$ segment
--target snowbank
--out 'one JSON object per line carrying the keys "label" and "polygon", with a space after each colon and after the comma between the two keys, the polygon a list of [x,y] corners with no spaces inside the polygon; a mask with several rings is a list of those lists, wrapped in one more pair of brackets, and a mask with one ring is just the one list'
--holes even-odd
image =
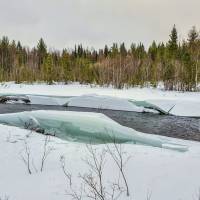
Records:
{"label": "snowbank", "polygon": [[67,104],[71,106],[76,106],[98,108],[106,109],[136,111],[136,112],[149,111],[135,105],[131,105],[130,101],[145,101],[155,105],[156,106],[165,111],[175,115],[182,116],[200,117],[200,92],[186,92],[164,91],[160,89],[148,88],[142,88],[118,89],[114,89],[110,87],[106,88],[97,86],[83,85],[76,83],[67,85],[59,84],[54,85],[38,84],[32,84],[34,85],[22,84],[6,83],[1,85],[0,86],[0,94],[3,95],[7,94],[14,95],[26,95],[30,100],[32,104],[56,105],[60,105]]}
{"label": "snowbank", "polygon": [[[88,157],[88,151],[84,144],[67,142],[53,137],[50,138],[49,146],[53,149],[47,158],[45,163],[43,172],[36,172],[32,167],[33,173],[29,175],[26,167],[22,160],[22,155],[25,155],[25,142],[30,150],[31,163],[34,163],[35,169],[39,169],[41,164],[41,160],[43,153],[45,136],[25,130],[17,128],[0,125],[1,132],[0,137],[0,159],[1,163],[0,168],[0,197],[8,196],[10,200],[59,200],[72,199],[65,193],[70,188],[68,182],[61,168],[60,157],[65,155],[66,161],[66,169],[72,174],[73,186],[79,188],[81,184],[78,174],[82,174],[88,172],[88,167],[83,160]],[[182,199],[182,200],[195,199],[200,186],[200,175],[199,171],[200,165],[200,148],[198,143],[182,141],[181,142],[190,147],[188,152],[184,153],[145,146],[129,145],[122,145],[127,157],[131,156],[125,168],[125,172],[130,190],[131,199],[146,199],[147,195],[151,193],[151,199],[157,200]],[[118,170],[114,162],[110,157],[106,157],[106,162],[103,173],[104,182],[108,184],[112,181],[117,178]],[[92,146],[100,151],[106,147],[103,145]],[[128,199],[122,195],[121,200]]]}
{"label": "snowbank", "polygon": [[131,103],[126,99],[119,98],[101,95],[102,96],[98,95],[93,94],[95,95],[83,95],[78,97],[74,97],[70,98],[66,104],[69,106],[80,107],[84,107],[102,109],[108,109],[117,110],[130,111],[141,112],[145,112],[145,109],[141,107],[139,107]]}

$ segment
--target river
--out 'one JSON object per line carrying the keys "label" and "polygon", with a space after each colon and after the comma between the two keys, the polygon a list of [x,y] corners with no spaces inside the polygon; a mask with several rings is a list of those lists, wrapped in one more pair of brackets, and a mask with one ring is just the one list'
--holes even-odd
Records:
{"label": "river", "polygon": [[0,114],[36,110],[63,110],[70,111],[93,112],[99,112],[104,114],[121,124],[121,125],[129,127],[141,132],[166,136],[171,137],[184,139],[189,140],[200,141],[200,118],[181,117],[169,115],[162,115],[150,113],[142,113],[122,111],[111,110],[95,109],[91,108],[71,107],[56,106],[36,105],[14,104],[0,104]]}

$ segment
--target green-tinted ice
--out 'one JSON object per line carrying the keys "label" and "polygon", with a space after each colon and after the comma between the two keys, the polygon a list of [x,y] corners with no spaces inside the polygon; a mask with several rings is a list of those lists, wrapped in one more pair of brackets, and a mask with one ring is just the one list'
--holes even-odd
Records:
{"label": "green-tinted ice", "polygon": [[114,142],[119,143],[127,143],[148,145],[157,147],[164,148],[172,149],[180,151],[187,151],[187,147],[182,145],[171,142],[171,139],[164,137],[156,136],[138,132],[136,130],[126,127],[122,126],[116,122],[102,114],[96,113],[79,112],[65,111],[44,111],[35,111],[18,113],[10,114],[4,114],[0,115],[0,123],[38,131],[43,132],[48,134],[52,134],[63,139],[70,141],[74,141],[86,143],[95,143],[97,144]]}
{"label": "green-tinted ice", "polygon": [[154,110],[160,112],[158,113],[166,115],[167,114],[168,116],[169,112],[167,112],[161,108],[157,106],[146,101],[140,101],[130,100],[128,101],[139,107],[141,107]]}

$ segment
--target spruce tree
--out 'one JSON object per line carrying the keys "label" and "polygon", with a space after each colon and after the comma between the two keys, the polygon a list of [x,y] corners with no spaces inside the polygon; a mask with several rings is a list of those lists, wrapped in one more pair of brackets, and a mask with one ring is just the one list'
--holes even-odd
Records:
{"label": "spruce tree", "polygon": [[43,39],[41,38],[38,43],[37,47],[38,53],[42,54],[46,54],[47,52],[47,47]]}
{"label": "spruce tree", "polygon": [[153,60],[151,61],[155,61],[157,56],[157,46],[155,41],[154,40],[151,46],[150,45],[148,52],[150,56],[150,58]]}
{"label": "spruce tree", "polygon": [[104,57],[106,58],[108,56],[109,52],[108,46],[106,45],[105,44],[104,51]]}
{"label": "spruce tree", "polygon": [[44,60],[47,54],[47,47],[43,39],[41,38],[38,43],[37,46],[38,57],[39,67],[44,63]]}
{"label": "spruce tree", "polygon": [[166,56],[166,62],[164,66],[164,75],[163,79],[165,83],[165,88],[168,90],[173,90],[174,88],[175,80],[176,62],[178,51],[178,35],[177,30],[175,24],[172,29],[171,34],[169,36],[170,38],[167,45]]}
{"label": "spruce tree", "polygon": [[136,44],[134,43],[132,43],[130,47],[130,52],[133,56],[135,54],[136,50]]}
{"label": "spruce tree", "polygon": [[178,36],[176,26],[174,25],[171,32],[170,37],[170,39],[168,43],[169,45],[169,50],[170,50],[172,54],[176,53],[176,52],[178,48]]}
{"label": "spruce tree", "polygon": [[112,57],[116,57],[117,56],[119,52],[118,45],[117,43],[113,43],[112,47],[111,48],[111,53]]}
{"label": "spruce tree", "polygon": [[127,53],[127,51],[124,43],[123,42],[120,46],[120,53],[122,57],[126,57]]}
{"label": "spruce tree", "polygon": [[199,33],[197,31],[195,26],[194,25],[190,31],[189,30],[188,37],[188,41],[191,47],[192,44],[193,45],[198,38],[199,37]]}
{"label": "spruce tree", "polygon": [[17,43],[17,50],[20,51],[22,50],[22,46],[19,40]]}

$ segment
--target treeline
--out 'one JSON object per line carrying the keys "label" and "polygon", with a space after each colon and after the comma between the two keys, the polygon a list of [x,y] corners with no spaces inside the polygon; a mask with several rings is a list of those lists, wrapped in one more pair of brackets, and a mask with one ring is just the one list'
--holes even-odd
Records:
{"label": "treeline", "polygon": [[5,35],[0,41],[0,81],[15,81],[18,83],[26,81],[30,82],[39,81],[45,81],[50,84],[56,81],[62,81],[66,82],[73,81],[78,81],[82,83],[93,83],[101,85],[112,85],[117,88],[139,85],[143,86],[147,83],[156,86],[160,81],[164,82],[165,89],[170,90],[193,91],[197,90],[200,77],[200,38],[199,33],[194,26],[189,32],[187,40],[179,42],[177,30],[174,24],[168,43],[156,43],[154,40],[147,51],[142,43],[137,44],[133,44],[127,49],[124,43],[119,45],[115,43],[110,47],[106,46],[102,49],[97,50],[85,48],[81,45],[76,45],[74,49],[70,50],[66,49],[62,51],[48,50],[44,40],[40,39],[36,47],[31,49],[22,45],[20,42],[10,41]]}

